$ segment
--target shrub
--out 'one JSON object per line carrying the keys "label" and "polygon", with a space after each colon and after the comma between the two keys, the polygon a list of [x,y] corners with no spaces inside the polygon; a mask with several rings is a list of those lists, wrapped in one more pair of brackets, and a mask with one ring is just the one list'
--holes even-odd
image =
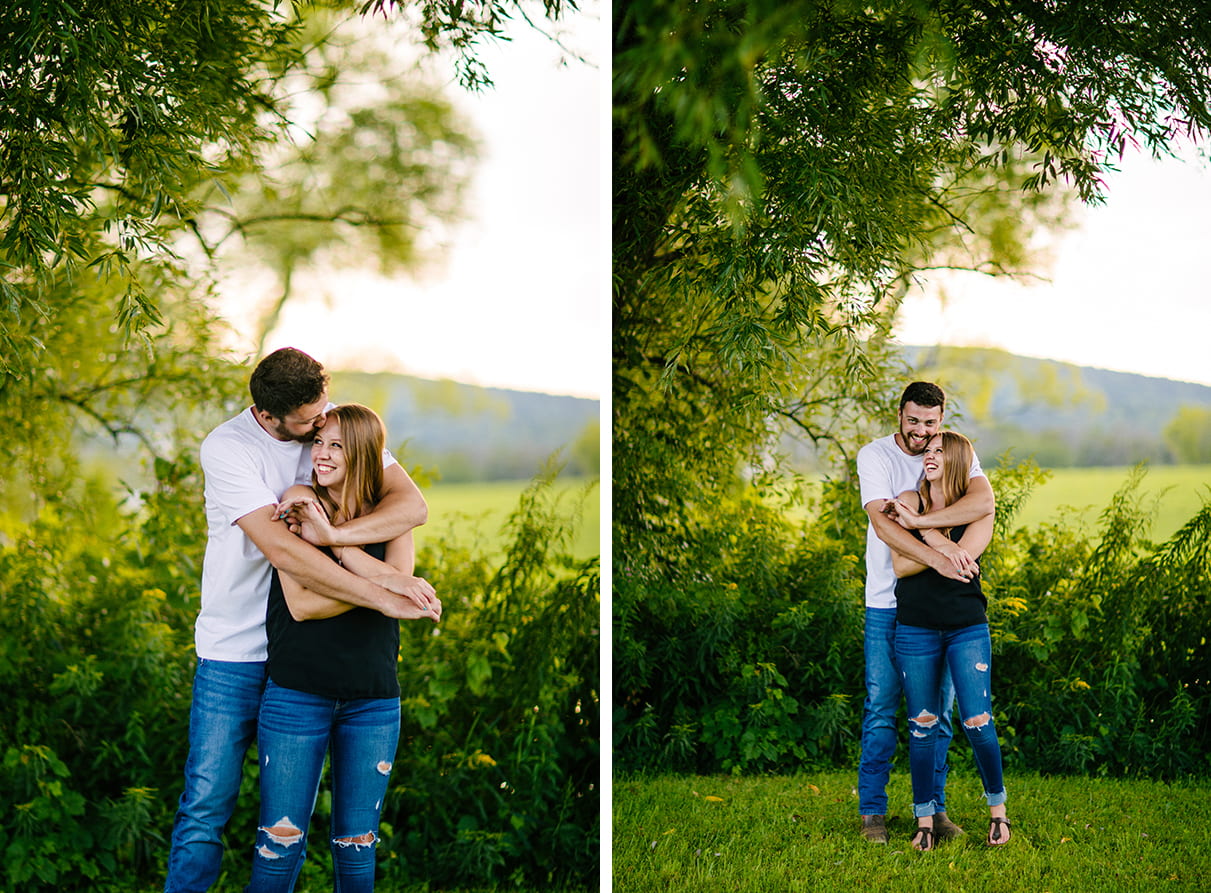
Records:
{"label": "shrub", "polygon": [[[854,766],[862,703],[862,532],[866,526],[854,485],[826,484],[813,518],[801,526],[789,523],[782,508],[751,489],[699,514],[685,527],[679,559],[645,561],[641,549],[616,560],[614,597],[615,763],[622,771],[781,772],[816,766]],[[1144,470],[1138,470],[1111,499],[1093,536],[1060,521],[1009,534],[1016,509],[1043,477],[1035,465],[1004,458],[991,475],[998,498],[997,536],[981,561],[994,647],[994,707],[1008,769],[1168,778],[1211,770],[1211,676],[1205,631],[1211,626],[1211,505],[1166,542],[1158,547],[1147,541],[1149,510],[1137,495]]]}
{"label": "shrub", "polygon": [[561,516],[547,477],[530,486],[509,522],[510,542],[504,564],[495,570],[454,542],[441,541],[419,558],[432,569],[445,599],[442,626],[406,625],[401,674],[404,703],[401,747],[383,820],[390,828],[387,877],[404,882],[428,881],[436,886],[518,884],[538,886],[595,884],[599,861],[599,576],[597,560],[576,564],[569,559],[575,527]]}
{"label": "shrub", "polygon": [[676,771],[779,771],[834,762],[844,754],[855,727],[850,720],[861,675],[861,583],[855,559],[839,544],[809,527],[796,527],[756,492],[738,496],[694,526],[684,543],[680,564],[673,569],[638,566],[627,557],[619,560],[614,585],[615,759],[621,769]]}
{"label": "shrub", "polygon": [[999,608],[994,639],[998,700],[1012,747],[1026,765],[1049,771],[1172,778],[1191,772],[1207,772],[1211,688],[1205,632],[1211,622],[1208,552],[1211,547],[1211,505],[1202,510],[1167,542],[1156,548],[1146,540],[1149,519],[1136,494],[1143,475],[1140,469],[1117,492],[1101,516],[1100,538],[1095,544],[1056,524],[1021,533],[1011,543],[1016,566],[995,580],[993,590]]}
{"label": "shrub", "polygon": [[[122,516],[112,498],[96,489],[77,505],[47,502],[31,525],[11,536],[0,552],[0,625],[8,632],[0,641],[0,685],[8,694],[0,744],[5,770],[0,776],[0,849],[7,886],[12,889],[128,889],[114,878],[147,877],[160,870],[173,804],[163,796],[182,771],[187,726],[192,614],[169,598],[163,587],[174,576],[168,569],[191,559],[188,552],[155,549],[149,540],[133,546],[140,521]],[[180,517],[183,500],[174,503]]]}
{"label": "shrub", "polygon": [[[197,466],[186,459],[156,463],[157,487],[126,510],[101,489],[86,491],[77,503],[47,502],[29,525],[9,522],[0,549],[0,688],[7,693],[0,748],[0,888],[28,890],[124,891],[161,883],[184,764],[194,656],[192,636],[204,533]],[[382,825],[381,870],[391,881],[486,886],[506,882],[585,885],[596,879],[598,843],[598,575],[596,561],[574,566],[565,556],[574,522],[555,502],[547,479],[529,489],[511,522],[512,542],[505,565],[496,569],[452,540],[423,550],[419,560],[440,588],[448,607],[441,628],[406,625],[400,675],[405,697],[404,734]],[[228,841],[253,841],[257,818],[257,763],[249,759]],[[229,845],[220,889],[240,889],[249,874],[249,845]],[[329,856],[317,845],[307,860],[307,876],[326,886]],[[327,801],[321,797],[313,839],[327,839]]]}

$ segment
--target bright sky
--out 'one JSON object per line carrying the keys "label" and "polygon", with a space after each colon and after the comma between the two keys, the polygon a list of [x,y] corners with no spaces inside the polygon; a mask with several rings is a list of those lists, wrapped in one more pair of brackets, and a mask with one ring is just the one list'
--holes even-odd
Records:
{"label": "bright sky", "polygon": [[1088,366],[1211,385],[1211,280],[1206,259],[1211,251],[1211,166],[1191,152],[1188,160],[1155,160],[1140,154],[1123,159],[1120,173],[1109,175],[1106,203],[1080,210],[1081,225],[1061,235],[1052,250],[1055,260],[1047,281],[1024,286],[975,274],[957,274],[946,280],[947,302],[944,307],[937,298],[916,293],[904,303],[896,339],[907,344],[999,347],[1016,354],[1054,359]]}
{"label": "bright sky", "polygon": [[[522,24],[509,30],[510,42],[487,45],[477,54],[487,65],[496,88],[472,95],[452,81],[446,93],[465,112],[481,140],[480,163],[466,201],[468,220],[456,230],[442,267],[421,279],[384,280],[362,273],[319,276],[310,292],[297,291],[265,349],[291,345],[313,354],[330,368],[401,372],[426,378],[449,378],[472,384],[600,398],[608,378],[608,336],[603,306],[609,277],[602,149],[606,71],[601,57],[604,35],[597,4],[590,2],[568,20],[566,45],[588,59],[590,66],[571,58],[555,43]],[[239,328],[238,311],[228,304],[227,313]]]}

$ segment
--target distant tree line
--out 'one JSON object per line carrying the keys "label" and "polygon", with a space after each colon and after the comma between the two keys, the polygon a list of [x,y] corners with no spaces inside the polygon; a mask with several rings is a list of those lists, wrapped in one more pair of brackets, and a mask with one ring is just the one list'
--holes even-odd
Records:
{"label": "distant tree line", "polygon": [[[981,455],[991,457],[1008,452],[1021,459],[1032,459],[1045,468],[1135,465],[1141,462],[1152,464],[1201,464],[1211,462],[1211,387],[1015,355],[998,349],[936,346],[902,348],[892,356],[892,372],[901,381],[924,379],[940,382],[948,394],[948,424],[972,437]],[[780,443],[795,469],[819,473],[830,471],[829,450],[823,450],[795,429],[788,429]]]}

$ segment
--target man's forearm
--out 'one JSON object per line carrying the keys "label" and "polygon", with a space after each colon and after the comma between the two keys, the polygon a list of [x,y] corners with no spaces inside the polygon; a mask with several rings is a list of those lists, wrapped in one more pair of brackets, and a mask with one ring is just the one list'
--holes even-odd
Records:
{"label": "man's forearm", "polygon": [[299,584],[315,593],[350,604],[380,610],[386,599],[395,599],[395,595],[367,579],[358,576],[344,569],[314,547],[290,534],[290,541],[279,543],[265,553],[274,567],[294,578]]}
{"label": "man's forearm", "polygon": [[385,473],[385,483],[387,487],[381,499],[372,512],[344,523],[334,529],[332,546],[364,545],[390,541],[425,523],[428,516],[428,507],[419,489],[402,468],[393,464]]}
{"label": "man's forearm", "polygon": [[916,525],[921,528],[949,528],[969,524],[995,513],[995,498],[986,478],[973,478],[968,493],[954,503],[920,516]]}
{"label": "man's forearm", "polygon": [[886,515],[875,513],[870,516],[872,525],[879,539],[893,550],[927,567],[936,567],[940,556],[936,551]]}

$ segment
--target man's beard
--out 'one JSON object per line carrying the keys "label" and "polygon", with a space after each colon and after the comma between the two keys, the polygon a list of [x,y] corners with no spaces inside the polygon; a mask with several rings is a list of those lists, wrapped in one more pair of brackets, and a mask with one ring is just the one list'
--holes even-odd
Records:
{"label": "man's beard", "polygon": [[280,439],[297,442],[304,444],[310,444],[315,440],[316,429],[312,428],[303,434],[297,434],[293,433],[287,429],[284,423],[279,423],[274,429],[275,433]]}

